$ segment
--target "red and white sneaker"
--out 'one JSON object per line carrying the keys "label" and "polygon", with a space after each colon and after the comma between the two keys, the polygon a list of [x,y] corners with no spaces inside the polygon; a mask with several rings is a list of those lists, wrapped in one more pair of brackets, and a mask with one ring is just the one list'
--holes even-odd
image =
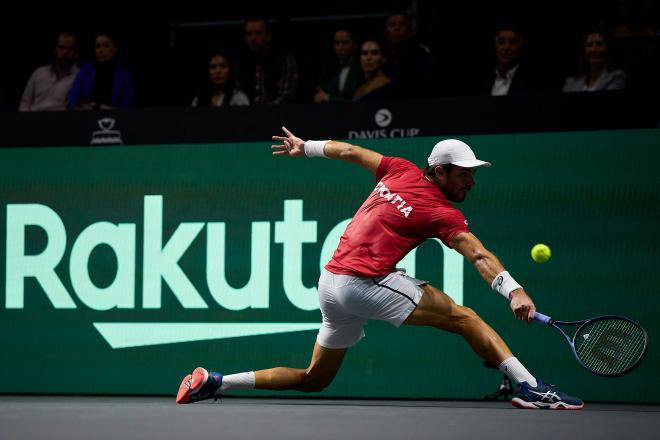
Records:
{"label": "red and white sneaker", "polygon": [[185,376],[179,387],[176,399],[176,403],[181,404],[185,404],[192,403],[212,398],[216,398],[220,395],[219,391],[222,384],[222,374],[215,372],[210,372],[202,367],[197,367],[192,373]]}

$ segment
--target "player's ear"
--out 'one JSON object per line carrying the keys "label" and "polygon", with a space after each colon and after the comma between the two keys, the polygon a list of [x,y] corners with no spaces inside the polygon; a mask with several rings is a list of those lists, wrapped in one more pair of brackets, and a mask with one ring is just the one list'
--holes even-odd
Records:
{"label": "player's ear", "polygon": [[442,180],[443,181],[446,179],[447,175],[446,171],[445,170],[441,165],[437,165],[434,169],[434,176],[438,179]]}

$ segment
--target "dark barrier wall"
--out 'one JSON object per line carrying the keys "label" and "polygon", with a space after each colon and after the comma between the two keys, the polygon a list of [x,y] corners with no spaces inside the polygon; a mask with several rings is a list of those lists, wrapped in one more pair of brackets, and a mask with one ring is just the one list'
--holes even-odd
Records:
{"label": "dark barrier wall", "polygon": [[[353,165],[322,159],[272,158],[267,141],[256,143],[199,144],[94,148],[17,148],[0,150],[1,175],[0,260],[3,275],[0,309],[0,393],[32,393],[174,394],[182,376],[200,364],[226,373],[284,365],[307,367],[320,317],[313,287],[347,220],[377,183],[371,174]],[[541,312],[566,320],[613,313],[631,316],[647,328],[652,342],[645,362],[629,376],[612,380],[591,375],[576,364],[564,340],[551,328],[515,321],[504,298],[493,292],[471,265],[435,241],[426,242],[402,263],[416,277],[427,279],[473,309],[498,330],[533,373],[591,401],[658,402],[660,359],[657,348],[660,244],[657,240],[660,192],[658,173],[660,129],[643,130],[461,136],[494,167],[477,172],[477,185],[461,207],[475,232],[529,291]],[[372,321],[366,326],[366,338],[348,353],[343,369],[323,396],[439,398],[476,398],[494,390],[501,373],[485,369],[463,340],[454,335],[427,328],[398,328]],[[364,140],[359,143],[386,154],[403,156],[421,165],[439,136],[413,139]],[[528,252],[537,241],[549,244],[554,257],[546,264],[533,263]],[[256,390],[252,395],[273,394]]]}
{"label": "dark barrier wall", "polygon": [[524,96],[474,97],[376,102],[330,103],[321,105],[299,104],[276,106],[269,105],[226,108],[176,108],[97,112],[0,113],[0,146],[81,146],[85,145],[202,143],[262,141],[284,124],[304,137],[343,139],[373,139],[444,135],[448,133],[459,134],[478,134],[643,128],[657,128],[659,120],[657,98],[646,93],[610,92],[594,92]]}

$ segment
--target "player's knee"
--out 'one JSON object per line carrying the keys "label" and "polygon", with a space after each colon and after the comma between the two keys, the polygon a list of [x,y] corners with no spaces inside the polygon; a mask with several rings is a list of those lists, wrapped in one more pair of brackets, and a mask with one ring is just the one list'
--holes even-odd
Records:
{"label": "player's knee", "polygon": [[456,309],[454,314],[456,318],[455,320],[460,330],[466,331],[472,328],[480,323],[481,319],[473,309],[464,306],[456,305]]}
{"label": "player's knee", "polygon": [[333,378],[322,377],[314,374],[313,371],[306,371],[299,389],[304,392],[320,392],[324,390],[331,382]]}
{"label": "player's knee", "polygon": [[329,385],[331,381],[326,379],[315,377],[310,375],[306,375],[302,382],[300,386],[300,391],[307,393],[317,393],[322,391]]}

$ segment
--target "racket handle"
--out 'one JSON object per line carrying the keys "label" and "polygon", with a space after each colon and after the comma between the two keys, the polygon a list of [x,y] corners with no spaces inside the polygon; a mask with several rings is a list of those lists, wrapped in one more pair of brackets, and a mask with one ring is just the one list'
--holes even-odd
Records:
{"label": "racket handle", "polygon": [[550,324],[552,320],[552,318],[548,316],[538,312],[535,312],[534,320],[535,318],[535,320],[545,324]]}

